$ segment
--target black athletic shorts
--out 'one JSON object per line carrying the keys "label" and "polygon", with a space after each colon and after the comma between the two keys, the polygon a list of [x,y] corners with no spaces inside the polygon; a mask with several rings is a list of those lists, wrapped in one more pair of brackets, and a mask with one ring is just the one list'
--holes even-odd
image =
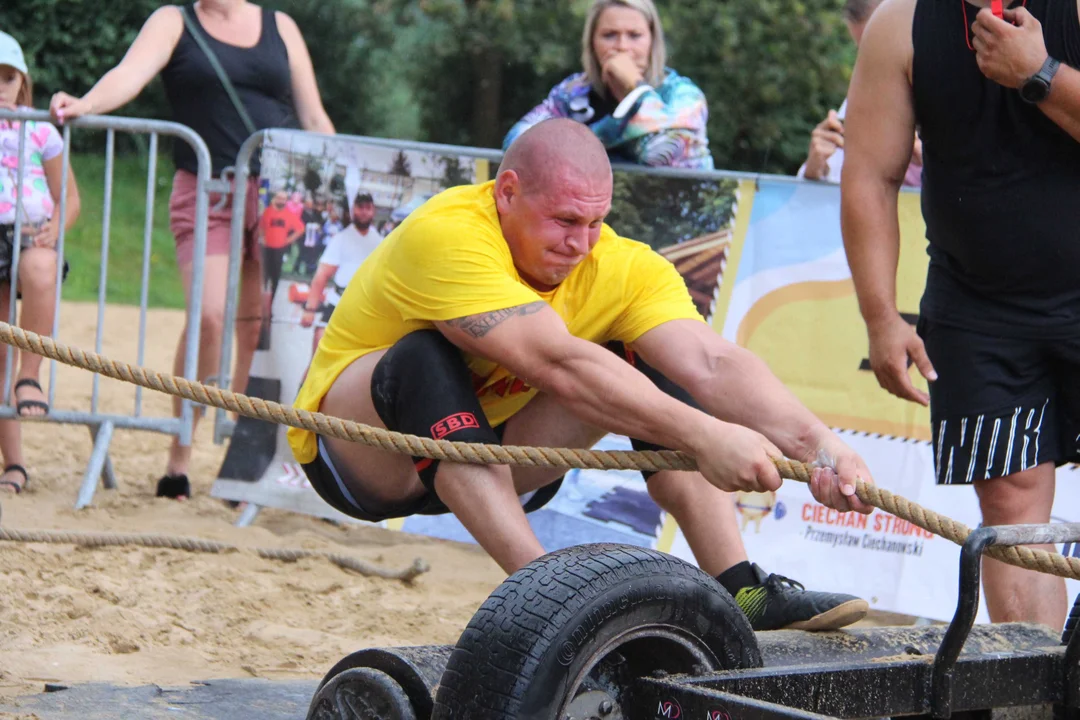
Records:
{"label": "black athletic shorts", "polygon": [[[322,437],[317,437],[318,453],[315,460],[302,466],[313,488],[321,498],[334,508],[351,517],[370,522],[376,522],[414,515],[437,515],[450,513],[449,509],[440,501],[434,492],[426,492],[413,503],[388,507],[377,506],[368,501],[354,497],[338,468],[339,464]],[[541,508],[553,499],[562,482],[562,478],[532,493],[523,505],[526,512],[532,512]],[[493,428],[500,441],[506,428],[504,424]]]}
{"label": "black athletic shorts", "polygon": [[930,384],[931,414],[935,466],[938,484],[962,484],[1010,475],[1050,461],[1056,465],[1080,461],[1080,336],[1065,340],[1032,340],[994,336],[944,325],[920,317],[918,329],[939,379]]}

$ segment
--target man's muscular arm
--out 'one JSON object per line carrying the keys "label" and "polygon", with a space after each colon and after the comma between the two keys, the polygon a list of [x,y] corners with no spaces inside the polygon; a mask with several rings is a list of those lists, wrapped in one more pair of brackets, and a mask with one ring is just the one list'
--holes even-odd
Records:
{"label": "man's muscular arm", "polygon": [[528,384],[556,397],[588,423],[619,433],[644,439],[675,449],[692,452],[696,449],[686,440],[701,434],[685,430],[717,422],[712,418],[674,400],[660,391],[643,375],[602,347],[570,335],[563,321],[544,301],[455,319],[435,325],[453,342],[466,351],[489,359],[502,365]]}
{"label": "man's muscular arm", "polygon": [[773,441],[788,457],[807,462],[818,460],[820,451],[824,451],[834,463],[843,489],[829,504],[839,508],[869,512],[871,508],[861,503],[854,494],[856,477],[869,482],[872,478],[866,464],[784,386],[762,360],[749,351],[725,340],[702,322],[683,319],[666,322],[648,331],[635,341],[633,347],[647,363],[689,392],[704,409],[720,419],[754,429]]}
{"label": "man's muscular arm", "polygon": [[[1038,72],[1048,56],[1045,44],[1041,23],[1023,7],[1005,10],[1005,19],[998,19],[987,9],[980,10],[972,27],[972,42],[980,70],[990,79],[1008,88],[1020,88],[1026,80]],[[1049,96],[1038,105],[1045,115],[1080,142],[1080,71],[1064,64],[1064,58],[1054,58],[1062,62],[1052,82]],[[1080,15],[1080,1],[1076,12]]]}
{"label": "man's muscular arm", "polygon": [[526,383],[554,397],[585,422],[608,431],[631,436],[694,455],[703,474],[715,484],[727,490],[763,490],[778,488],[781,480],[769,457],[780,457],[780,451],[762,435],[747,428],[723,422],[664,394],[644,375],[606,349],[571,335],[560,317],[544,302],[533,303],[436,323],[436,327],[452,342],[467,352],[497,362]]}
{"label": "man's muscular arm", "polygon": [[928,402],[926,394],[914,386],[908,374],[908,358],[913,359],[925,377],[934,379],[934,373],[917,334],[899,315],[896,305],[896,276],[899,254],[898,192],[912,154],[915,119],[910,72],[913,53],[911,30],[915,0],[887,0],[871,17],[864,34],[848,97],[846,153],[841,188],[843,240],[862,315],[867,325],[871,366],[881,386],[895,395],[924,404]]}
{"label": "man's muscular arm", "polygon": [[511,317],[529,315],[539,312],[547,306],[544,302],[539,301],[528,304],[475,315],[468,316],[448,321],[447,324],[474,339],[480,339],[487,335],[492,329]]}

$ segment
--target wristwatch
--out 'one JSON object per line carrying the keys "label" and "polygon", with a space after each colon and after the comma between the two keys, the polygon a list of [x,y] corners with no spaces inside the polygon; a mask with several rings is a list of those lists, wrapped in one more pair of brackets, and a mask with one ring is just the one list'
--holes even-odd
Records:
{"label": "wristwatch", "polygon": [[1048,56],[1041,68],[1036,74],[1026,80],[1019,89],[1020,96],[1026,103],[1037,104],[1046,99],[1050,92],[1052,80],[1060,65],[1060,61]]}

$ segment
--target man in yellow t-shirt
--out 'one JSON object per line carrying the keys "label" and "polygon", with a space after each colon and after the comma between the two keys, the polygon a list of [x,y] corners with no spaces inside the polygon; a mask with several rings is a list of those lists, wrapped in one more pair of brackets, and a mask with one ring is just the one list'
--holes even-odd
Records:
{"label": "man in yellow t-shirt", "polygon": [[[769,456],[814,459],[824,450],[836,463],[815,472],[811,489],[818,500],[836,509],[870,512],[853,494],[856,475],[871,480],[864,462],[794,397],[754,355],[722,339],[703,322],[674,266],[643,244],[620,237],[603,222],[612,202],[612,173],[604,148],[587,128],[571,121],[551,120],[529,129],[508,149],[495,182],[446,190],[412,213],[366,260],[345,290],[312,361],[295,406],[405,433],[456,441],[588,448],[610,431],[631,437],[636,448],[671,448],[695,455],[701,472],[660,472],[647,477],[650,496],[679,522],[700,566],[733,593],[756,629],[841,627],[864,616],[868,603],[848,595],[806,591],[798,585],[748,562],[727,490],[774,491],[782,482]],[[452,512],[508,574],[544,554],[525,514],[553,496],[562,472],[551,469],[467,465],[413,458],[291,429],[288,440],[318,494],[343,513],[366,520]]]}

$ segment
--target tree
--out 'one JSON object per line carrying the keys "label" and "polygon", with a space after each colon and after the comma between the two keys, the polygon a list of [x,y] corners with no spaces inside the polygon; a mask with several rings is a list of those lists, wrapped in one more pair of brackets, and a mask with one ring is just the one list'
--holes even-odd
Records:
{"label": "tree", "polygon": [[408,156],[404,150],[398,150],[394,155],[391,162],[391,167],[389,173],[406,177],[411,177],[411,164]]}
{"label": "tree", "polygon": [[[323,102],[340,133],[497,148],[511,125],[546,96],[554,84],[580,69],[580,35],[588,0],[268,0],[266,4],[295,18],[311,51]],[[841,0],[657,0],[668,42],[669,65],[699,84],[709,101],[709,143],[717,166],[733,170],[793,173],[806,155],[810,130],[844,98],[855,51],[842,21]],[[96,5],[92,14],[85,11],[84,0],[12,0],[0,3],[0,27],[16,29],[31,61],[39,105],[56,89],[82,94],[121,57],[148,15],[159,6],[158,0],[134,0]],[[168,112],[157,84],[120,112],[141,117],[166,117]]]}
{"label": "tree", "polygon": [[831,108],[837,108],[845,95],[855,50],[848,36],[841,13],[842,0],[725,0],[720,2],[672,0],[664,3],[665,24],[677,69],[694,80],[704,90],[710,106],[709,136],[716,167],[744,171],[794,173],[807,154],[810,132]]}
{"label": "tree", "polygon": [[619,234],[648,244],[656,250],[724,229],[730,224],[736,201],[737,183],[732,180],[695,180],[661,177],[635,172],[615,172],[612,208],[607,221]]}
{"label": "tree", "polygon": [[439,157],[438,161],[443,167],[444,172],[440,182],[442,188],[447,188],[469,183],[472,181],[472,174],[468,166],[463,166],[458,157],[448,155]]}
{"label": "tree", "polygon": [[393,52],[400,78],[408,82],[420,107],[420,123],[423,136],[430,141],[484,147],[500,147],[504,133],[520,115],[523,104],[535,104],[547,93],[553,83],[576,68],[576,32],[567,33],[567,28],[580,28],[585,1],[578,0],[554,2],[540,0],[391,0],[401,24],[396,28]]}

